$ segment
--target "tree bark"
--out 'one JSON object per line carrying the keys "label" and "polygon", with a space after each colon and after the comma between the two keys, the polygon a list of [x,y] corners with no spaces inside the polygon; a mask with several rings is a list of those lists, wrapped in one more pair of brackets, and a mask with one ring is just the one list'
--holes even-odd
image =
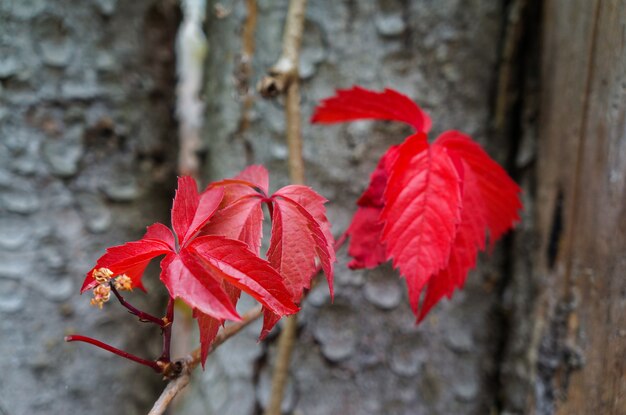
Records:
{"label": "tree bark", "polygon": [[[335,304],[331,304],[325,284],[320,284],[304,303],[283,413],[301,412],[308,415],[338,413],[355,414],[488,413],[494,401],[495,354],[501,333],[490,326],[500,295],[497,288],[502,262],[501,251],[470,276],[465,290],[444,303],[418,328],[408,305],[404,283],[389,266],[370,271],[348,271],[344,252],[337,267]],[[508,157],[509,142],[490,141],[491,96],[497,77],[499,40],[505,11],[498,2],[338,1],[314,1],[307,6],[301,61],[303,121],[308,119],[315,104],[338,88],[358,84],[372,88],[393,87],[411,96],[433,115],[436,133],[455,128],[473,135],[502,161]],[[206,126],[207,175],[210,179],[236,174],[248,162],[265,164],[271,171],[271,186],[275,189],[289,182],[282,103],[253,102],[249,129],[242,134],[239,128],[245,96],[241,94],[237,57],[243,46],[240,34],[248,11],[241,2],[228,5],[228,16],[215,12],[216,2],[209,2],[207,25],[209,51],[206,94],[208,98]],[[401,125],[384,123],[354,123],[343,126],[313,126],[303,122],[304,153],[308,184],[332,201],[328,206],[335,233],[339,234],[347,227],[357,199],[377,161],[389,145],[400,143],[410,132]],[[265,344],[254,345],[260,328],[255,326],[212,355],[205,372],[196,374],[190,385],[190,396],[175,413],[221,413],[252,414],[264,409],[269,401],[271,370],[275,355],[275,337]],[[259,1],[252,86],[280,54],[282,30],[287,8],[287,1]]]}
{"label": "tree bark", "polygon": [[[152,359],[160,354],[160,333],[154,326],[143,325],[112,301],[101,311],[89,306],[90,294],[78,295],[85,274],[107,247],[140,237],[146,226],[157,220],[166,220],[174,184],[175,126],[172,116],[174,77],[173,43],[177,24],[176,3],[157,0],[136,2],[100,0],[88,1],[4,0],[0,2],[0,373],[0,415],[60,414],[146,414],[162,384],[152,371],[86,345],[63,343],[64,335],[78,331]],[[129,296],[143,300],[154,313],[162,313],[166,306],[160,290],[150,290],[149,298],[137,291]],[[155,287],[156,274],[144,278],[149,289]]]}
{"label": "tree bark", "polygon": [[537,221],[538,245],[536,273],[541,276],[539,306],[536,317],[540,334],[537,352],[537,391],[532,408],[537,414],[621,414],[626,412],[626,256],[626,39],[624,33],[626,1],[552,1],[545,3],[544,14],[540,141],[537,177]]}

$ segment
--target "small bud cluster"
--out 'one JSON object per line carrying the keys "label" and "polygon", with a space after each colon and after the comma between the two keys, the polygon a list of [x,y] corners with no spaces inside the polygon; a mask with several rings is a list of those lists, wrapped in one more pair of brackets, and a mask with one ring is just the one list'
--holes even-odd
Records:
{"label": "small bud cluster", "polygon": [[114,285],[117,290],[122,291],[132,291],[132,279],[125,274],[121,275],[117,276],[114,281]]}
{"label": "small bud cluster", "polygon": [[94,288],[93,291],[94,298],[91,299],[90,303],[92,306],[96,306],[100,309],[102,309],[104,303],[109,301],[111,292],[110,286],[107,284],[105,285],[99,285]]}
{"label": "small bud cluster", "polygon": [[109,268],[99,268],[94,270],[92,274],[98,285],[93,290],[93,297],[90,302],[91,305],[102,309],[104,303],[110,301],[111,289],[110,283],[113,278],[113,283],[116,289],[122,291],[132,291],[132,280],[125,273],[114,278],[114,274]]}

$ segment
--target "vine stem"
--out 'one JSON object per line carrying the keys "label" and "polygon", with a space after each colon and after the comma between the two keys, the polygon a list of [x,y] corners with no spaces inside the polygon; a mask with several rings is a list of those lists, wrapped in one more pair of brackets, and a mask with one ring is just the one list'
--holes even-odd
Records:
{"label": "vine stem", "polygon": [[90,337],[79,335],[69,335],[65,337],[65,342],[73,342],[75,341],[84,342],[95,346],[119,356],[138,363],[150,367],[158,373],[162,373],[162,369],[156,361],[152,361],[142,358],[130,353],[119,349],[100,341]]}
{"label": "vine stem", "polygon": [[172,329],[172,325],[174,321],[174,307],[175,303],[174,298],[170,296],[168,302],[166,312],[166,317],[161,321],[164,323],[163,328],[163,351],[161,356],[159,360],[165,362],[170,362],[171,339]]}
{"label": "vine stem", "polygon": [[[303,34],[306,0],[291,0],[289,6],[284,29],[282,53],[275,65],[269,70],[269,74],[259,83],[259,90],[264,97],[272,97],[284,92],[285,98],[286,137],[289,152],[288,163],[291,182],[295,184],[305,184],[304,163],[302,153],[300,91],[298,66],[301,43]],[[287,317],[278,342],[277,358],[273,373],[270,400],[264,415],[280,415],[282,402],[287,381],[292,352],[294,347],[297,331],[297,315]]]}

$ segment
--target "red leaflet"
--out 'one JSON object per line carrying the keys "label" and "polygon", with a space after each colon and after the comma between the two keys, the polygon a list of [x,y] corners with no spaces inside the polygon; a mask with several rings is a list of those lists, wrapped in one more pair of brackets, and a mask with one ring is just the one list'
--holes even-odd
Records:
{"label": "red leaflet", "polygon": [[386,203],[380,218],[385,224],[381,240],[387,244],[387,256],[392,259],[394,267],[399,268],[409,287],[409,297],[413,310],[417,313],[420,293],[430,276],[447,266],[452,246],[461,214],[461,189],[460,176],[445,149],[440,147],[429,147],[424,133],[418,133],[408,138],[398,149],[399,157],[393,165],[384,196]]}
{"label": "red leaflet", "polygon": [[475,173],[477,191],[483,201],[487,223],[490,233],[490,244],[494,244],[512,225],[520,220],[518,212],[522,209],[522,204],[519,198],[520,188],[508,175],[504,169],[500,166],[475,142],[468,136],[456,131],[450,131],[442,133],[435,143],[445,147],[457,155],[465,162],[466,166]]}
{"label": "red leaflet", "polygon": [[[301,185],[290,185],[282,188],[274,194],[274,197],[279,196],[293,206],[307,219],[309,229],[314,238],[314,247],[326,276],[331,296],[334,297],[333,282],[334,264],[336,260],[334,248],[334,238],[331,231],[331,226],[326,216],[326,211],[324,205],[327,200],[308,187]],[[315,268],[307,270],[313,275]],[[321,231],[322,235],[318,232],[318,226]],[[274,199],[278,202],[281,199]]]}
{"label": "red leaflet", "polygon": [[112,271],[113,275],[117,275],[126,274],[131,278],[133,287],[143,288],[141,281],[141,277],[150,260],[157,256],[165,254],[170,252],[172,248],[162,241],[151,239],[143,239],[138,241],[130,242],[120,246],[116,246],[108,248],[106,253],[98,259],[94,268],[88,272],[80,292],[83,292],[98,285],[94,278],[93,273],[96,269],[103,268],[107,268]]}
{"label": "red leaflet", "polygon": [[450,254],[448,266],[430,278],[424,299],[421,305],[419,316],[420,321],[426,316],[428,312],[444,295],[450,298],[455,288],[461,288],[469,271],[475,267],[478,250],[485,249],[485,234],[486,222],[484,212],[484,202],[477,190],[477,178],[465,163],[464,168],[463,182],[464,188],[462,202],[463,209],[460,222]]}
{"label": "red leaflet", "polygon": [[[297,304],[300,300],[304,290],[309,288],[316,269],[316,260],[320,261],[327,278],[332,296],[333,288],[333,265],[335,261],[334,243],[324,205],[325,199],[308,187],[299,185],[287,186],[270,196],[266,193],[268,188],[267,171],[261,166],[250,166],[235,178],[212,183],[208,188],[223,188],[228,202],[221,207],[210,221],[202,230],[202,234],[221,235],[244,242],[255,252],[259,252],[263,217],[261,207],[263,203],[267,204],[272,216],[272,234],[267,255],[270,263],[278,272],[291,295],[291,300]],[[264,311],[265,317],[262,338],[275,325],[281,315],[267,306]]]}
{"label": "red leaflet", "polygon": [[198,194],[196,182],[193,178],[187,176],[179,178],[177,191],[174,200],[171,215],[172,225],[181,245],[184,245],[207,221],[213,214],[218,207],[223,197],[223,190],[218,189],[207,191],[200,195]]}
{"label": "red leaflet", "polygon": [[201,264],[206,271],[217,279],[221,279],[250,294],[267,308],[280,315],[292,314],[298,310],[294,305],[288,292],[285,291],[281,276],[268,262],[260,258],[250,251],[244,243],[217,236],[204,236],[194,239],[189,245],[187,251],[196,263]]}
{"label": "red leaflet", "polygon": [[348,265],[351,269],[366,268],[373,268],[386,261],[387,257],[385,245],[380,241],[383,228],[383,223],[379,221],[380,214],[384,206],[383,196],[390,172],[391,166],[398,156],[398,146],[391,146],[382,157],[370,178],[370,184],[357,202],[358,207],[347,233],[351,238],[347,253],[354,258]]}
{"label": "red leaflet", "polygon": [[[432,146],[427,143],[425,133],[430,129],[430,118],[405,96],[388,89],[381,93],[355,87],[350,90],[339,90],[336,96],[326,99],[317,109],[311,121],[328,123],[361,119],[380,119],[395,120],[411,124],[418,132],[398,147],[392,147],[382,158],[372,175],[370,184],[359,200],[359,207],[348,230],[351,240],[348,253],[355,259],[349,264],[351,268],[372,267],[386,260],[393,259],[393,264],[407,280],[411,305],[420,321],[444,295],[450,296],[455,288],[463,285],[468,271],[475,266],[477,252],[485,248],[486,230],[489,229],[491,245],[519,219],[518,212],[522,207],[519,197],[520,188],[509,178],[505,171],[468,137],[455,131],[445,132]],[[427,291],[420,310],[419,299],[425,286]]]}
{"label": "red leaflet", "polygon": [[363,119],[393,120],[403,122],[413,126],[417,132],[428,132],[431,127],[430,117],[408,97],[391,89],[386,89],[380,93],[364,89],[356,85],[352,89],[338,90],[336,96],[323,100],[310,120],[314,123],[332,123]]}

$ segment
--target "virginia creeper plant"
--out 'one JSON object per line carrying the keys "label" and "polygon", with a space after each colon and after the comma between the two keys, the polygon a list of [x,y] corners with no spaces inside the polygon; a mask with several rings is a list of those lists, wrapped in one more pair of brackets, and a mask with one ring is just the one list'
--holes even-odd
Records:
{"label": "virginia creeper plant", "polygon": [[[109,248],[87,274],[81,292],[92,290],[91,304],[101,308],[114,295],[119,302],[142,321],[160,326],[163,337],[163,354],[155,360],[143,359],[86,336],[70,335],[66,340],[87,342],[149,367],[169,378],[180,375],[180,363],[172,361],[170,354],[171,326],[174,321],[174,299],[180,299],[192,308],[200,330],[201,364],[205,362],[220,327],[228,320],[236,321],[241,319],[235,308],[242,290],[253,297],[262,305],[264,321],[260,339],[264,338],[281,317],[295,313],[314,276],[321,268],[325,273],[332,298],[335,245],[324,206],[326,199],[304,185],[289,185],[270,195],[268,173],[264,167],[256,165],[247,168],[235,177],[212,183],[199,193],[195,179],[180,176],[171,212],[171,229],[160,223],[152,224],[140,240]],[[408,97],[389,88],[379,93],[354,86],[322,101],[310,121],[316,123],[333,123],[364,119],[400,121],[413,127],[415,132],[402,142],[389,148],[371,175],[369,185],[358,200],[356,212],[348,229],[350,268],[372,268],[390,260],[407,283],[409,301],[419,323],[439,300],[463,285],[469,271],[475,267],[478,252],[493,244],[519,220],[520,189],[499,165],[471,138],[458,131],[446,131],[430,144],[426,138],[432,124],[429,116]],[[160,279],[170,294],[164,318],[137,310],[119,292],[143,287],[141,279],[148,262],[161,255]],[[271,219],[271,233],[268,252],[260,255],[265,204]]]}

